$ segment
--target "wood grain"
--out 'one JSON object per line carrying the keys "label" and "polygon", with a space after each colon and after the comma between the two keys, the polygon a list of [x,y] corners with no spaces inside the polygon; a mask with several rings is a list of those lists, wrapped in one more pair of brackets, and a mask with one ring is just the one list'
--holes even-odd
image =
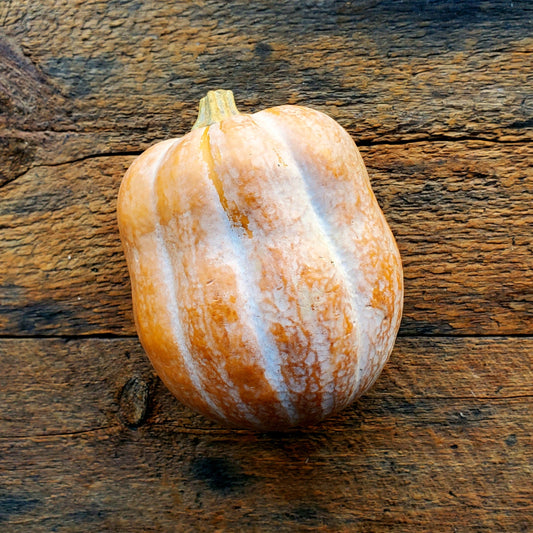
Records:
{"label": "wood grain", "polygon": [[[527,140],[532,138],[532,113],[530,57],[531,46],[530,3],[497,1],[453,3],[360,1],[250,3],[245,1],[150,2],[141,8],[141,2],[103,2],[96,0],[82,2],[18,0],[1,4],[0,65],[2,84],[7,87],[0,110],[0,125],[6,127],[2,142],[16,156],[3,171],[5,180],[14,178],[34,163],[48,163],[59,145],[63,154],[70,152],[62,143],[81,142],[83,156],[98,152],[123,151],[188,131],[195,120],[197,103],[209,88],[233,88],[241,109],[249,111],[289,102],[313,106],[333,116],[361,142],[395,142],[416,139],[475,137],[494,140]],[[86,142],[90,132],[99,148]],[[49,143],[48,158],[41,143]]]}
{"label": "wood grain", "polygon": [[[223,429],[188,411],[174,400],[155,377],[136,340],[5,339],[0,342],[0,356],[9,372],[0,377],[0,397],[3,407],[0,435],[2,486],[0,493],[0,521],[9,519],[10,531],[46,530],[151,531],[265,531],[378,531],[414,529],[422,531],[526,531],[532,526],[533,470],[531,402],[533,395],[533,339],[422,338],[402,338],[376,387],[353,407],[320,426],[284,434],[263,434]],[[490,360],[480,360],[480,354],[490,354]]]}
{"label": "wood grain", "polygon": [[[525,532],[533,530],[533,224],[531,22],[531,2],[494,0],[455,2],[347,0],[262,2],[97,0],[0,1],[0,402],[0,531],[100,531]],[[155,141],[185,134],[194,123],[198,100],[215,87],[233,89],[241,112],[252,112],[277,104],[296,103],[322,110],[340,122],[359,144],[379,201],[398,241],[405,267],[406,299],[402,329],[392,358],[370,394],[324,424],[286,434],[261,434],[220,428],[180,406],[155,377],[134,335],[128,280],[115,221],[115,201],[121,177],[133,158]]]}
{"label": "wood grain", "polygon": [[[530,164],[531,151],[528,144],[511,144],[471,141],[382,145],[362,148],[374,188],[398,242],[404,264],[406,293],[402,334],[500,334],[533,333],[533,180]],[[73,164],[48,165],[35,168],[1,189],[0,220],[4,238],[0,242],[0,286],[4,295],[0,304],[0,327],[8,335],[61,334],[134,334],[129,283],[115,219],[116,198],[122,177],[133,156],[93,157]]]}

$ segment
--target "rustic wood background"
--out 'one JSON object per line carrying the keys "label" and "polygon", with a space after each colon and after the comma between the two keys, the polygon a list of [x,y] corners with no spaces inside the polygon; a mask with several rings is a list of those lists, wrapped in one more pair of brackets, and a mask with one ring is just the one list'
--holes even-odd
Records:
{"label": "rustic wood background", "polygon": [[[533,7],[530,1],[280,1],[3,0],[0,4],[0,486],[0,531],[33,531],[364,531],[533,532],[533,74]],[[284,103],[305,104],[330,114],[352,133],[367,163],[373,186],[397,239],[404,261],[406,289],[404,318],[394,354],[374,389],[347,411],[321,425],[281,435],[228,430],[217,427],[178,404],[155,377],[134,333],[128,278],[115,220],[115,202],[121,177],[133,158],[155,141],[186,133],[194,121],[199,98],[212,88],[232,88],[242,112]]]}

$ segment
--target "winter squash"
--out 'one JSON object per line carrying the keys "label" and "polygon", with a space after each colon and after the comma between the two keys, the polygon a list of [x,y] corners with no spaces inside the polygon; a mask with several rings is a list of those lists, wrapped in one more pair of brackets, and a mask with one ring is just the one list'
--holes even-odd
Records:
{"label": "winter squash", "polygon": [[135,160],[124,177],[118,199],[118,223],[131,279],[135,322],[141,342],[159,376],[175,396],[186,405],[212,419],[231,426],[275,430],[316,422],[349,405],[373,384],[390,355],[400,323],[403,299],[402,265],[395,240],[375,199],[362,158],[350,136],[339,124],[321,112],[299,106],[283,105],[248,115],[237,112],[231,91],[212,91],[200,103],[199,118],[189,134],[155,144]]}

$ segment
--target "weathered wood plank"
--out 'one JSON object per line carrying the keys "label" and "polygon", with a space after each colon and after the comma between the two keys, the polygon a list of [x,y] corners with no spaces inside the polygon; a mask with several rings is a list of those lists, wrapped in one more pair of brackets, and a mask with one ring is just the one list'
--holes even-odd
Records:
{"label": "weathered wood plank", "polygon": [[[376,387],[357,404],[321,426],[279,435],[221,429],[180,406],[154,377],[135,339],[88,340],[5,339],[0,342],[0,355],[7,373],[0,376],[4,423],[0,426],[0,522],[11,531],[45,530],[76,531],[170,531],[179,530],[210,531],[528,531],[533,525],[533,423],[531,412],[533,397],[533,338],[454,339],[402,338]],[[144,411],[126,403],[146,403],[145,419],[134,420],[130,414]],[[129,394],[133,387],[141,391],[143,382],[149,395]]]}
{"label": "weathered wood plank", "polygon": [[[37,339],[0,339],[0,356],[3,371],[0,377],[0,396],[3,407],[0,439],[29,438],[64,433],[70,434],[112,427],[119,423],[136,426],[147,421],[148,425],[209,430],[217,427],[202,417],[193,415],[170,395],[156,377],[137,339]],[[436,402],[444,401],[499,402],[518,398],[529,399],[533,396],[533,339],[528,337],[506,338],[452,338],[400,337],[397,342],[394,352],[377,383],[356,409],[347,410],[340,418],[350,425],[360,408],[367,409],[369,404],[383,404],[392,409],[408,410],[409,402]],[[340,429],[339,421],[328,428]]]}
{"label": "weathered wood plank", "polygon": [[[6,87],[0,103],[0,126],[7,128],[2,143],[15,157],[8,162],[5,179],[11,179],[28,168],[28,160],[39,155],[43,135],[27,136],[27,132],[61,132],[46,138],[52,152],[64,133],[103,136],[109,149],[124,151],[125,147],[187,132],[194,120],[196,104],[209,88],[234,88],[240,107],[246,111],[283,103],[298,103],[314,106],[332,115],[361,141],[400,141],[441,136],[523,140],[532,138],[532,102],[528,89],[530,85],[531,20],[529,3],[498,1],[442,3],[420,1],[404,2],[293,2],[260,3],[243,1],[159,2],[141,8],[140,2],[69,2],[20,0],[1,3],[0,14],[4,33],[0,35],[0,87]],[[98,152],[83,144],[83,156]],[[37,164],[50,162],[43,153]]]}
{"label": "weathered wood plank", "polygon": [[[533,317],[533,177],[530,166],[531,152],[529,145],[465,141],[362,147],[376,193],[397,238],[405,266],[406,294],[402,334],[499,334],[532,333]],[[134,334],[127,274],[115,220],[115,201],[121,178],[133,157],[95,157],[72,164],[36,168],[0,189],[0,225],[3,237],[0,243],[0,327],[6,335]]]}
{"label": "weathered wood plank", "polygon": [[132,157],[91,159],[72,165],[39,168],[0,189],[2,215],[0,223],[3,232],[0,275],[2,290],[2,307],[0,327],[6,335],[33,334],[56,332],[63,334],[87,333],[100,331],[133,333],[128,282],[119,239],[115,212],[118,189],[121,178]]}
{"label": "weathered wood plank", "polygon": [[533,147],[529,145],[504,145],[478,142],[456,143],[422,143],[387,148],[379,146],[363,150],[376,194],[397,238],[403,259],[406,282],[406,300],[402,333],[494,334],[533,333],[533,171],[531,167]]}
{"label": "weathered wood plank", "polygon": [[282,435],[207,435],[179,432],[172,429],[126,430],[13,441],[0,441],[3,481],[0,496],[1,517],[7,531],[383,531],[527,532],[533,527],[530,405],[515,401],[485,409],[476,408],[475,418],[453,425],[446,421],[466,409],[462,403],[442,406],[437,413],[427,406],[412,410],[406,417],[381,412],[381,420],[349,427],[349,431]]}

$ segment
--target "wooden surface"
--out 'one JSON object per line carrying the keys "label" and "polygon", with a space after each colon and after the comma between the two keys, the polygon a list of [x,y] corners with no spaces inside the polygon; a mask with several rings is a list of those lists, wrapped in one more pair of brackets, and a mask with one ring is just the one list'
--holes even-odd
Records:
{"label": "wooden surface", "polygon": [[[532,8],[529,2],[324,1],[246,2],[11,0],[0,3],[0,398],[0,531],[490,531],[533,531],[533,138]],[[115,220],[115,201],[122,175],[135,156],[155,141],[186,133],[194,122],[198,101],[210,88],[233,88],[240,110],[251,111],[283,103],[301,103],[328,113],[347,128],[361,148],[375,191],[398,241],[405,268],[405,313],[395,351],[375,387],[352,407],[321,425],[282,435],[220,429],[178,404],[155,377],[135,336],[127,275]]]}

